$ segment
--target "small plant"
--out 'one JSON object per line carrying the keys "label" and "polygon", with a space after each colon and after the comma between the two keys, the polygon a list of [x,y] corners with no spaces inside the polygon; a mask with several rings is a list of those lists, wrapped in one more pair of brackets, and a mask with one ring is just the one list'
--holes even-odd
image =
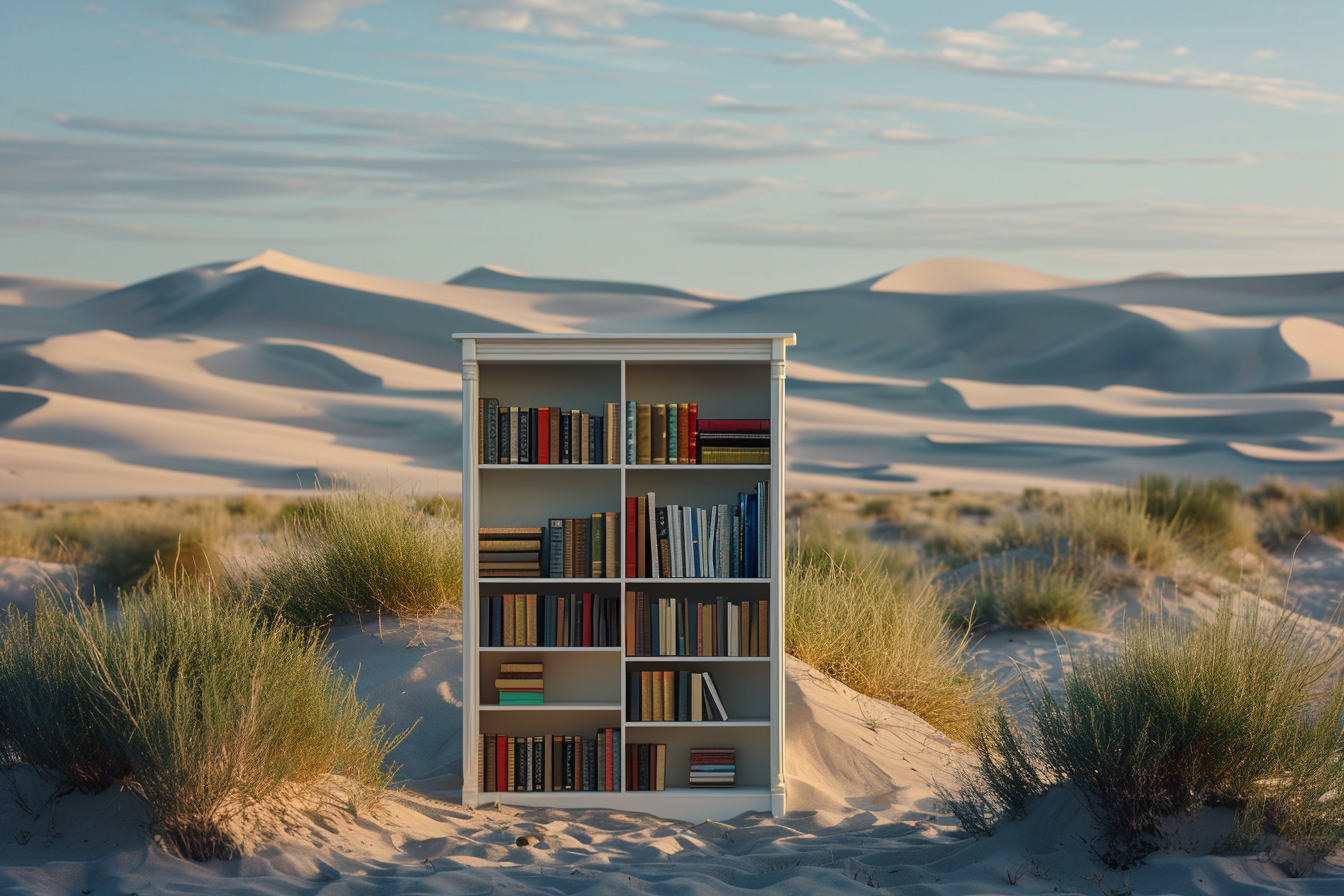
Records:
{"label": "small plant", "polygon": [[289,530],[268,546],[257,566],[232,573],[229,586],[269,612],[301,625],[325,623],[335,616],[378,608],[399,616],[429,616],[448,604],[460,602],[462,551],[460,517],[427,515],[409,501],[363,488],[328,492],[290,507],[293,521]]}
{"label": "small plant", "polygon": [[899,705],[953,737],[968,737],[990,701],[991,689],[968,670],[967,630],[951,630],[945,625],[946,611],[938,592],[927,585],[893,580],[873,565],[850,569],[836,560],[826,565],[789,556],[785,572],[789,597],[785,609],[785,651],[860,693]]}
{"label": "small plant", "polygon": [[999,814],[1019,813],[1030,796],[1067,779],[1079,788],[1109,844],[1108,861],[1126,868],[1160,845],[1159,821],[1173,814],[1216,802],[1237,807],[1244,832],[1266,832],[1289,841],[1314,861],[1344,843],[1344,703],[1344,685],[1325,686],[1338,667],[1339,646],[1317,647],[1285,610],[1269,614],[1256,600],[1227,597],[1212,622],[1197,626],[1150,612],[1131,630],[1115,651],[1076,658],[1061,700],[1043,686],[1031,687],[1030,728],[1021,733],[1001,716],[981,727],[973,741],[980,755],[979,787]]}
{"label": "small plant", "polygon": [[1039,562],[1019,560],[1005,554],[998,558],[986,558],[980,562],[979,574],[968,579],[958,590],[964,616],[974,615],[974,622],[1026,628],[1057,626],[1087,628],[1096,625],[1096,595],[1101,579],[1098,565],[1094,562],[1066,557],[1057,557]]}
{"label": "small plant", "polygon": [[377,709],[369,711],[315,638],[280,623],[260,624],[246,606],[220,601],[201,580],[157,578],[148,588],[123,595],[120,619],[112,622],[102,609],[42,596],[31,618],[12,612],[0,632],[0,728],[7,739],[0,747],[28,763],[53,769],[76,785],[93,789],[118,778],[143,800],[155,825],[182,855],[199,860],[236,853],[239,831],[256,807],[271,805],[277,799],[338,787],[347,801],[360,806],[377,799],[394,773],[384,760],[401,739],[377,725]]}

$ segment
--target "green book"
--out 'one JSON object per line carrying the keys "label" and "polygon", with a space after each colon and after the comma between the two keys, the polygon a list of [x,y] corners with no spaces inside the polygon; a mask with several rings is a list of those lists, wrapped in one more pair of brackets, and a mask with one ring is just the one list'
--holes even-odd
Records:
{"label": "green book", "polygon": [[543,694],[539,692],[537,693],[517,693],[507,692],[500,694],[500,700],[499,705],[543,705]]}

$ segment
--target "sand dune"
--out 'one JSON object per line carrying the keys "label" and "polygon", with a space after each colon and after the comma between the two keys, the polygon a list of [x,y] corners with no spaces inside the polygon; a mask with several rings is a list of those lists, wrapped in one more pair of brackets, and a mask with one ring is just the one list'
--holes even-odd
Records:
{"label": "sand dune", "polygon": [[411,487],[457,490],[459,331],[622,332],[797,332],[800,344],[790,353],[790,486],[843,488],[1019,486],[1047,481],[1068,488],[1120,482],[1154,466],[1194,475],[1217,473],[1251,483],[1270,471],[1323,483],[1344,472],[1344,273],[1220,278],[1149,277],[1092,285],[973,259],[935,259],[849,286],[737,299],[638,283],[534,277],[494,266],[477,268],[441,285],[345,271],[269,251],[245,261],[202,265],[122,288],[18,277],[0,281],[0,439],[34,448],[7,452],[0,498],[85,496],[90,477],[60,475],[42,452],[114,474],[97,494],[293,487],[296,470],[366,476]]}

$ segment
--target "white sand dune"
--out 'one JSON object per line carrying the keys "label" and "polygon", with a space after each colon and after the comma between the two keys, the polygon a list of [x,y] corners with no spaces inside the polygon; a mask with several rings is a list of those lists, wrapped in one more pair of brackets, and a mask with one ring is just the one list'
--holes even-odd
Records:
{"label": "white sand dune", "polygon": [[[349,272],[270,251],[244,261],[198,266],[119,289],[17,276],[0,281],[0,443],[34,447],[6,452],[0,470],[0,499],[294,487],[296,471],[369,477],[411,488],[457,490],[460,360],[455,331],[624,332],[797,332],[790,370],[790,485],[798,488],[1017,487],[1051,480],[1066,488],[1121,482],[1152,468],[1188,475],[1225,475],[1249,483],[1275,471],[1322,484],[1344,474],[1344,273],[1218,278],[1146,277],[1092,285],[975,259],[935,259],[849,286],[739,299],[638,283],[534,277],[497,267],[476,268],[443,285]],[[103,485],[74,470],[111,472]],[[61,476],[56,458],[70,458],[73,475]]]}

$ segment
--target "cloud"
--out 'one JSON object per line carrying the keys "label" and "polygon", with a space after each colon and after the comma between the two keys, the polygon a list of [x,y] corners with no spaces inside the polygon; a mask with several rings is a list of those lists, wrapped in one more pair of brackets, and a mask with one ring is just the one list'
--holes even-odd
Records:
{"label": "cloud", "polygon": [[752,103],[742,101],[730,96],[721,94],[715,94],[705,99],[703,105],[707,108],[749,114],[788,114],[808,111],[814,108],[806,105],[794,104]]}
{"label": "cloud", "polygon": [[877,23],[878,20],[857,3],[852,0],[831,0],[835,3],[853,14],[859,18],[868,22]]}
{"label": "cloud", "polygon": [[[341,15],[346,11],[385,2],[385,0],[228,0],[229,12],[217,13],[206,10],[191,10],[184,14],[193,19],[243,33],[272,32],[314,33],[329,31],[341,23]],[[354,27],[364,24],[356,22]]]}
{"label": "cloud", "polygon": [[1076,202],[1004,205],[961,205],[937,202],[891,204],[838,212],[824,221],[751,223],[708,221],[697,224],[692,232],[695,239],[706,242],[759,246],[889,250],[898,245],[951,253],[1038,249],[1045,244],[1059,249],[1134,250],[1146,253],[1201,249],[1239,252],[1293,248],[1303,244],[1332,245],[1344,240],[1344,210],[1308,207],[1232,205],[1145,201],[1080,201]]}
{"label": "cloud", "polygon": [[1133,39],[1127,39],[1113,38],[1104,45],[1104,49],[1126,51],[1138,49],[1141,45],[1139,40]]}
{"label": "cloud", "polygon": [[990,26],[992,29],[1028,36],[1047,37],[1075,37],[1079,35],[1078,31],[1071,28],[1065,22],[1051,19],[1045,14],[1034,11],[1009,13],[993,21]]}
{"label": "cloud", "polygon": [[979,138],[968,138],[943,136],[928,134],[908,126],[881,129],[872,136],[885,143],[901,145],[925,145],[985,142]]}
{"label": "cloud", "polygon": [[1281,151],[1253,152],[1242,151],[1227,155],[1193,156],[1085,156],[1043,157],[1035,160],[1054,164],[1073,164],[1150,167],[1217,166],[1239,166],[1284,160],[1336,160],[1344,158],[1344,150],[1338,151]]}
{"label": "cloud", "polygon": [[660,4],[646,0],[453,0],[454,10],[441,18],[445,22],[475,29],[521,33],[540,33],[563,38],[588,37],[587,29],[597,28],[609,30],[623,28],[628,18],[653,15],[664,10]]}
{"label": "cloud", "polygon": [[676,13],[677,17],[709,26],[769,38],[797,41],[817,45],[853,45],[873,43],[842,19],[804,17],[791,12],[773,16],[752,12],[732,12],[712,10],[683,10]]}
{"label": "cloud", "polygon": [[1048,118],[995,107],[912,96],[878,96],[844,101],[844,108],[879,110],[922,110],[970,115],[983,118],[1043,124],[1061,124],[1062,122]]}
{"label": "cloud", "polygon": [[1251,54],[1254,59],[1267,61],[1275,59],[1279,56],[1278,52],[1272,49],[1260,49]]}
{"label": "cloud", "polygon": [[1010,47],[1011,43],[1007,38],[985,31],[964,31],[945,26],[937,30],[920,35],[927,41],[949,47],[957,47],[996,51]]}
{"label": "cloud", "polygon": [[1166,51],[1168,55],[1176,57],[1183,57],[1187,55],[1191,52],[1191,48],[1184,46],[1175,46]]}

